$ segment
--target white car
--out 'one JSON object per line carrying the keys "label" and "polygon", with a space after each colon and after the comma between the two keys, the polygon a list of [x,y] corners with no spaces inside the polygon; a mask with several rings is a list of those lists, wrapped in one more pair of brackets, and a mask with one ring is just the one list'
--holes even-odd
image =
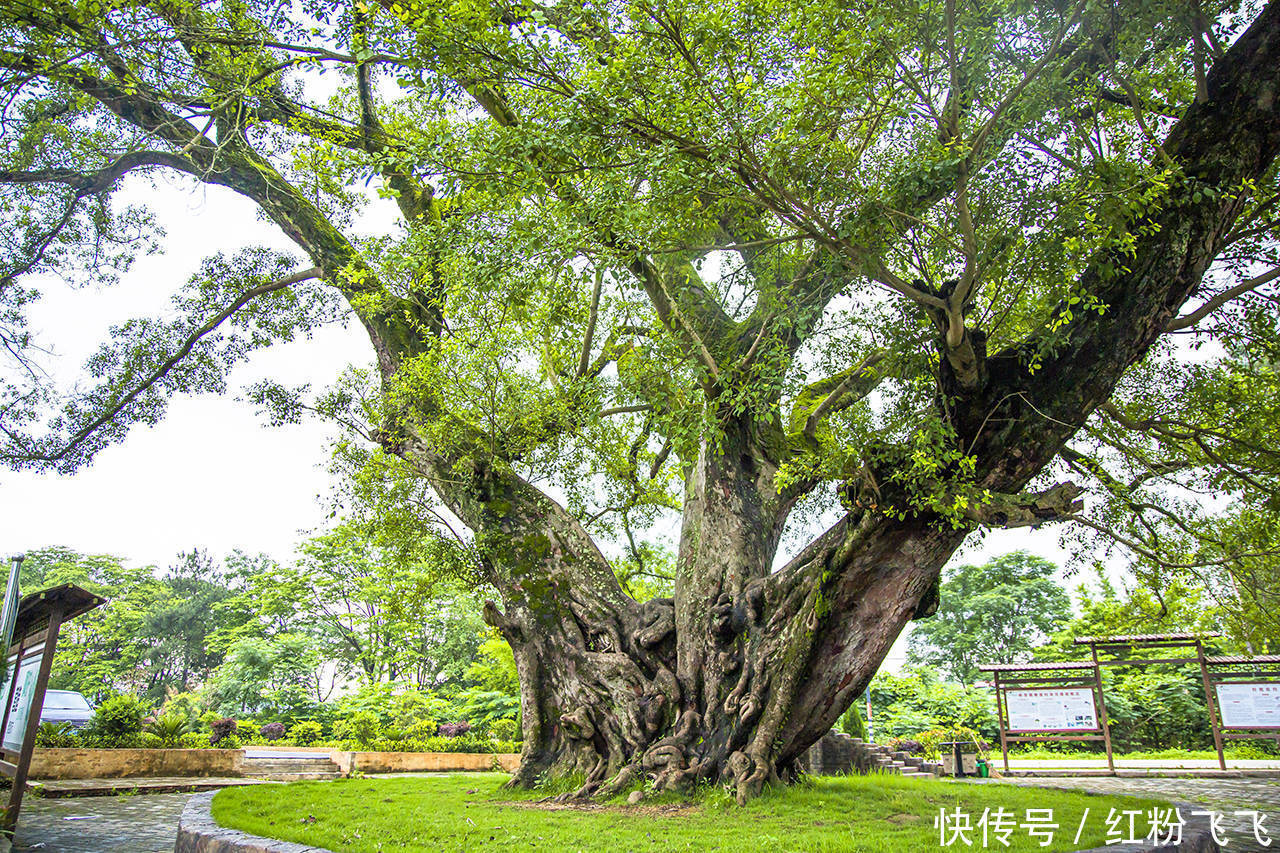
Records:
{"label": "white car", "polygon": [[47,690],[45,694],[39,722],[70,723],[76,728],[83,727],[94,714],[94,709],[86,698],[79,692],[64,690]]}

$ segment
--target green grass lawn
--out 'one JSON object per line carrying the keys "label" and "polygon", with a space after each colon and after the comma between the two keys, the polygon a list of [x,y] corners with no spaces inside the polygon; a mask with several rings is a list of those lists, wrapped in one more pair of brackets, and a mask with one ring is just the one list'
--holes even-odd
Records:
{"label": "green grass lawn", "polygon": [[[388,777],[226,788],[212,802],[217,823],[259,835],[354,853],[381,851],[661,851],[833,851],[867,853],[942,850],[934,820],[940,809],[964,809],[976,826],[984,808],[1004,807],[1021,823],[1026,809],[1052,809],[1060,827],[1052,845],[1044,847],[1024,829],[1015,828],[1008,849],[991,838],[987,849],[1069,851],[1101,845],[1106,837],[1106,817],[1111,809],[1149,810],[1156,802],[996,784],[974,784],[884,776],[827,777],[767,793],[740,808],[722,790],[711,788],[689,800],[660,797],[631,807],[620,801],[586,810],[538,808],[538,794],[504,790],[505,773],[479,773],[410,777]],[[1072,843],[1086,807],[1090,810],[1080,843]],[[971,849],[981,848],[981,830],[974,830]]]}

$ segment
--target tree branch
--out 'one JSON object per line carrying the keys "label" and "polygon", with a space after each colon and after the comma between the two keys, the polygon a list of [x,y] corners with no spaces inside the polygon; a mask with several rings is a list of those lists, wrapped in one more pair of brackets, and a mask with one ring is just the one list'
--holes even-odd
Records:
{"label": "tree branch", "polygon": [[1164,332],[1172,332],[1192,327],[1212,313],[1238,297],[1250,292],[1280,278],[1280,265],[1268,272],[1242,282],[1212,297],[1201,306],[1190,313],[1173,319],[1164,327]]}
{"label": "tree branch", "polygon": [[1037,493],[1012,495],[994,493],[984,502],[966,507],[963,514],[966,519],[983,526],[996,528],[1033,527],[1049,522],[1075,518],[1084,508],[1084,502],[1076,499],[1083,493],[1083,489],[1072,483],[1066,482]]}
{"label": "tree branch", "polygon": [[197,343],[255,298],[321,276],[322,272],[319,268],[313,267],[289,276],[259,285],[249,289],[220,312],[190,334],[176,350],[138,384],[96,417],[76,431],[63,446],[53,452],[33,453],[30,459],[48,462],[60,460],[73,451],[98,429],[111,420],[144,392],[161,380],[169,371],[191,353]]}

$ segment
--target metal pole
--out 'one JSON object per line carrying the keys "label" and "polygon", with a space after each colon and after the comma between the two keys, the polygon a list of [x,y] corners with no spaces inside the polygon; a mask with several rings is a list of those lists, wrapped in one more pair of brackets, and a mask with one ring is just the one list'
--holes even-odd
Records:
{"label": "metal pole", "polygon": [[1209,674],[1202,641],[1198,639],[1196,643],[1197,657],[1200,667],[1212,732],[1219,761],[1220,769],[1226,771],[1226,767],[1222,734],[1217,706],[1211,685]]}
{"label": "metal pole", "polygon": [[872,719],[873,715],[869,684],[865,692],[866,712],[866,739],[867,743],[875,743]]}

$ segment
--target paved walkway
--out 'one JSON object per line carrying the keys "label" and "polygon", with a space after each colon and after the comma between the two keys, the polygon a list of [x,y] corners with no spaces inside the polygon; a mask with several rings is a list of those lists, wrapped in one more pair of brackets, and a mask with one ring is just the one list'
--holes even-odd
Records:
{"label": "paved walkway", "polygon": [[13,847],[13,851],[38,851],[44,853],[172,853],[175,842],[178,819],[190,795],[171,793],[106,797],[55,799],[26,798],[23,803]]}
{"label": "paved walkway", "polygon": [[[1280,848],[1280,780],[1263,778],[1208,779],[1087,777],[1066,778],[1023,777],[1000,780],[1014,785],[1059,788],[1105,794],[1129,795],[1197,805],[1224,814],[1222,825],[1228,843],[1224,848],[1227,853],[1276,853]],[[1255,811],[1266,816],[1263,825],[1272,842],[1269,847],[1259,844],[1254,837],[1251,815],[1236,815],[1236,811]]]}
{"label": "paved walkway", "polygon": [[57,780],[34,780],[29,783],[27,798],[94,797],[127,794],[185,793],[220,789],[226,787],[242,785],[271,784],[265,780],[239,777],[130,777],[126,778],[100,778]]}

